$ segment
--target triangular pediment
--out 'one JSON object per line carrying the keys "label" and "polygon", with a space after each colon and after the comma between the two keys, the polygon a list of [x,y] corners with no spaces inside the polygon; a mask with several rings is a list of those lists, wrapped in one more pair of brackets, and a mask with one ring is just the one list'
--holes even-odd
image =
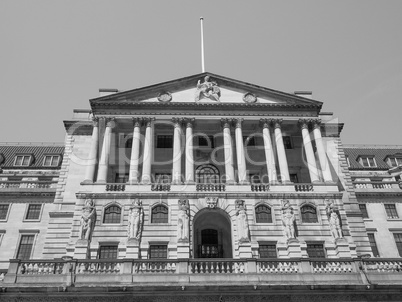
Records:
{"label": "triangular pediment", "polygon": [[149,86],[117,93],[97,98],[90,100],[92,106],[98,107],[105,104],[112,102],[117,105],[121,102],[126,104],[129,103],[146,103],[185,104],[193,103],[202,104],[244,104],[252,106],[255,105],[268,105],[276,106],[321,108],[322,102],[316,101],[293,94],[278,91],[206,72],[191,76]]}

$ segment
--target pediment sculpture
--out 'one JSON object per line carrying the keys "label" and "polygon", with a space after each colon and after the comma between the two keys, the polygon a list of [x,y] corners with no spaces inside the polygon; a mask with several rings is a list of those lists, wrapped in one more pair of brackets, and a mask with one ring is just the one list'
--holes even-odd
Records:
{"label": "pediment sculpture", "polygon": [[196,89],[195,101],[198,102],[202,100],[203,99],[209,99],[218,102],[220,102],[220,98],[221,94],[220,89],[218,85],[215,81],[210,81],[210,77],[205,75],[204,82],[198,81]]}

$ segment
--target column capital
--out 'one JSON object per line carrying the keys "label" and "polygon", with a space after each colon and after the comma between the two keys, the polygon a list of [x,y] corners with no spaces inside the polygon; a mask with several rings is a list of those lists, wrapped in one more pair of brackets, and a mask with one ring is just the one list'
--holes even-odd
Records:
{"label": "column capital", "polygon": [[172,118],[172,122],[173,122],[175,127],[181,127],[181,126],[184,121],[184,119],[183,118],[179,118],[174,117]]}
{"label": "column capital", "polygon": [[116,119],[114,118],[106,118],[106,127],[110,127],[111,128],[115,127],[116,123]]}
{"label": "column capital", "polygon": [[93,117],[92,119],[93,127],[98,127],[99,123],[99,118],[97,117]]}
{"label": "column capital", "polygon": [[272,124],[270,119],[260,119],[259,122],[260,122],[260,126],[263,128],[269,128],[267,129],[271,128],[271,124]]}
{"label": "column capital", "polygon": [[142,118],[138,117],[132,117],[132,119],[134,127],[141,127],[143,120]]}
{"label": "column capital", "polygon": [[231,124],[231,119],[227,118],[222,118],[221,120],[221,124],[222,128],[230,128]]}
{"label": "column capital", "polygon": [[245,120],[242,118],[233,118],[232,121],[236,129],[237,128],[242,128],[242,122]]}
{"label": "column capital", "polygon": [[275,129],[278,128],[280,129],[281,127],[281,125],[283,121],[283,119],[269,119],[270,123],[272,123],[273,124]]}
{"label": "column capital", "polygon": [[185,123],[187,129],[188,128],[192,128],[194,127],[195,119],[196,118],[183,118],[183,122]]}
{"label": "column capital", "polygon": [[152,122],[156,119],[153,117],[145,117],[143,118],[142,119],[142,120],[146,127],[151,127]]}
{"label": "column capital", "polygon": [[308,127],[311,122],[311,120],[309,119],[299,119],[298,122],[300,128],[303,129],[308,129]]}
{"label": "column capital", "polygon": [[313,121],[312,119],[313,128],[316,129],[320,129],[321,127],[322,122],[321,119],[314,119]]}

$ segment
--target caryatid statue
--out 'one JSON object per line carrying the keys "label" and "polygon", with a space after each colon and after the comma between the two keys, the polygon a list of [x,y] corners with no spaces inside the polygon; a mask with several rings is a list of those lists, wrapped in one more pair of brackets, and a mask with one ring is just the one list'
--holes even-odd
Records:
{"label": "caryatid statue", "polygon": [[342,223],[339,211],[336,206],[333,200],[326,199],[325,201],[327,205],[326,207],[326,211],[328,219],[330,230],[332,235],[335,239],[339,238],[343,238],[342,229]]}
{"label": "caryatid statue", "polygon": [[80,222],[81,224],[80,229],[80,233],[79,235],[80,239],[86,240],[90,241],[91,239],[96,220],[96,209],[94,205],[94,203],[92,199],[87,199],[86,198],[84,207],[82,209],[82,213]]}
{"label": "caryatid statue", "polygon": [[284,236],[288,239],[296,238],[295,217],[293,208],[288,200],[283,200],[282,213],[282,221],[284,233]]}
{"label": "caryatid statue", "polygon": [[142,205],[142,201],[139,199],[135,199],[130,207],[129,211],[128,222],[128,239],[133,238],[139,240],[140,240],[142,233],[143,219],[144,215],[144,211]]}
{"label": "caryatid statue", "polygon": [[189,240],[189,204],[187,199],[180,199],[178,202],[178,213],[177,232],[177,236],[178,242],[188,242]]}
{"label": "caryatid statue", "polygon": [[201,83],[200,79],[197,84],[196,94],[195,97],[195,101],[197,102],[204,98],[207,98],[214,101],[220,102],[220,94],[221,96],[220,90],[216,82],[212,81],[210,81],[210,77],[209,76],[205,76],[204,81],[205,82]]}
{"label": "caryatid statue", "polygon": [[247,215],[245,205],[245,201],[243,200],[236,200],[236,206],[237,226],[237,230],[238,234],[239,242],[249,242],[249,227],[247,219]]}

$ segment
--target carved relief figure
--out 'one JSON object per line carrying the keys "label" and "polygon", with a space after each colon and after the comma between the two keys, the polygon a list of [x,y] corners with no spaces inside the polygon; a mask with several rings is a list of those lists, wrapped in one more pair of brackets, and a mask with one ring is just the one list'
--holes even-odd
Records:
{"label": "carved relief figure", "polygon": [[289,239],[296,238],[296,234],[295,217],[293,208],[288,200],[283,200],[282,213],[282,222],[284,229],[284,234],[287,239]]}
{"label": "carved relief figure", "polygon": [[343,238],[342,229],[342,224],[340,214],[333,200],[330,200],[326,199],[325,201],[327,205],[326,207],[326,211],[331,232],[332,236],[336,239],[339,238]]}
{"label": "carved relief figure", "polygon": [[221,96],[220,90],[216,82],[212,81],[211,83],[209,76],[206,76],[203,83],[199,80],[197,84],[197,88],[195,97],[195,101],[197,102],[204,98],[206,98],[210,99],[214,101],[220,102],[220,94]]}
{"label": "carved relief figure", "polygon": [[178,201],[178,206],[179,210],[178,213],[178,217],[177,234],[178,242],[188,242],[189,238],[189,209],[188,200],[183,199]]}
{"label": "carved relief figure", "polygon": [[82,213],[80,223],[81,223],[80,230],[80,236],[79,234],[80,239],[82,239],[90,241],[91,239],[96,220],[96,211],[93,200],[91,199],[87,199],[86,198],[84,207],[82,209]]}
{"label": "carved relief figure", "polygon": [[218,198],[216,197],[205,197],[205,202],[206,200],[207,207],[212,209],[216,208],[218,200]]}
{"label": "carved relief figure", "polygon": [[130,207],[129,211],[128,222],[128,239],[133,238],[139,240],[140,240],[142,233],[143,219],[144,213],[142,205],[142,201],[138,199],[135,199]]}
{"label": "carved relief figure", "polygon": [[237,225],[237,230],[239,238],[239,242],[249,242],[249,227],[247,219],[247,215],[244,200],[236,200],[236,205]]}

